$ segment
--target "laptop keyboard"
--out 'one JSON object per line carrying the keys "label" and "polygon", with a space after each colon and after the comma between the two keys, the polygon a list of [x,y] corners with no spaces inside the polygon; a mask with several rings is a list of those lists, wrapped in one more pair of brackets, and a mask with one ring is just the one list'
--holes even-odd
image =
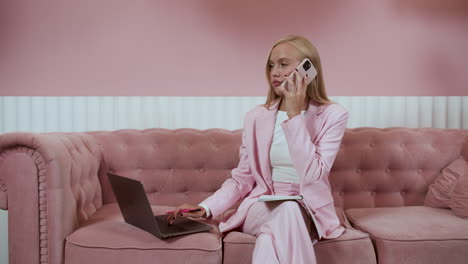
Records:
{"label": "laptop keyboard", "polygon": [[167,221],[164,218],[164,220],[157,217],[155,217],[156,220],[159,228],[162,233],[167,233],[182,232],[187,230],[185,228],[172,225],[169,225]]}

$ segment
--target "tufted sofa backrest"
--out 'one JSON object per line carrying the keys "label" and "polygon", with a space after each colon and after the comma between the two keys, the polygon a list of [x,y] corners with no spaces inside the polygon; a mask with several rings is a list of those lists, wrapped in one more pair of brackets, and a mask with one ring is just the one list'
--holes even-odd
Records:
{"label": "tufted sofa backrest", "polygon": [[[422,205],[428,188],[442,169],[463,154],[468,160],[468,131],[428,128],[415,129],[411,128],[355,128],[346,130],[341,146],[330,174],[330,181],[336,205],[344,208]],[[239,149],[241,142],[241,130],[232,131],[220,129],[201,130],[189,129],[168,130],[164,129],[150,129],[146,130],[122,130],[111,132],[91,132],[100,144],[102,155],[101,167],[99,173],[103,196],[103,203],[115,202],[106,174],[109,171],[142,181],[150,202],[162,205],[177,205],[185,202],[198,203],[218,189],[224,181],[231,176],[230,171],[237,166],[239,159]]]}
{"label": "tufted sofa backrest", "polygon": [[103,204],[116,201],[105,173],[110,171],[123,176],[136,179],[142,182],[151,204],[166,205],[178,205],[182,203],[199,203],[218,189],[225,180],[231,176],[231,170],[238,165],[239,157],[239,149],[241,142],[241,130],[232,131],[220,129],[199,130],[191,129],[178,129],[174,130],[162,129],[149,129],[145,130],[120,130],[112,132],[90,132],[100,144],[102,155],[101,167],[99,172],[99,176],[103,193]]}

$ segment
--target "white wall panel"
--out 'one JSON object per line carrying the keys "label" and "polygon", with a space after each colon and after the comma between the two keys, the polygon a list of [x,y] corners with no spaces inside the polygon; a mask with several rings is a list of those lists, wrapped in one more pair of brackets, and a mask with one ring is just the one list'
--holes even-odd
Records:
{"label": "white wall panel", "polygon": [[100,98],[98,97],[88,97],[87,100],[87,109],[88,107],[86,119],[87,119],[87,126],[88,130],[93,131],[100,130],[100,116],[101,118],[100,111]]}
{"label": "white wall panel", "polygon": [[0,97],[0,132],[3,131],[4,131],[4,118],[3,118],[5,111],[4,107],[4,103],[5,97]]}
{"label": "white wall panel", "polygon": [[464,96],[466,97],[461,97],[461,125],[462,123],[461,127],[466,129],[467,127],[468,129],[468,96]]}
{"label": "white wall panel", "polygon": [[419,119],[418,110],[419,112],[418,103],[418,97],[405,97],[405,119],[404,126],[413,128],[418,127],[420,126],[421,122]]}
{"label": "white wall panel", "polygon": [[[17,119],[18,121],[17,112],[17,97],[4,97],[3,100],[4,104],[3,105],[2,117],[3,129],[2,133],[9,132],[19,131],[17,128]],[[22,111],[23,116],[24,115],[29,115],[30,112],[26,111]]]}
{"label": "white wall panel", "polygon": [[44,131],[60,131],[59,118],[60,114],[59,107],[59,100],[61,100],[61,98],[57,97],[45,97],[44,108],[45,112],[44,113],[45,117],[44,122],[45,120],[45,127]]}
{"label": "white wall panel", "polygon": [[[187,127],[201,129],[217,128],[234,129],[242,128],[244,115],[247,111],[264,102],[264,97],[0,97],[0,132],[27,131],[36,132],[113,130],[130,128],[141,129],[156,127],[172,129]],[[468,128],[468,97],[355,97],[338,96],[330,98],[342,105],[350,111],[349,127],[361,127],[365,126],[384,127],[400,126],[411,127]]]}
{"label": "white wall panel", "polygon": [[447,102],[447,128],[460,128],[461,126],[461,98],[459,97],[448,97]]}
{"label": "white wall panel", "polygon": [[446,105],[447,101],[446,97],[435,97],[433,100],[433,127],[439,128],[443,128],[447,127],[447,120]]}
{"label": "white wall panel", "polygon": [[45,131],[46,129],[46,110],[45,97],[30,97],[30,108],[31,112],[30,119],[30,131],[37,132]]}
{"label": "white wall panel", "polygon": [[141,106],[141,115],[142,121],[140,127],[142,129],[146,127],[148,127],[151,122],[151,120],[156,120],[155,108],[154,97],[142,97]]}
{"label": "white wall panel", "polygon": [[32,126],[31,128],[32,112],[31,108],[32,106],[32,98],[30,97],[19,97],[15,99],[16,107],[15,105],[16,123],[16,127],[17,131],[33,131]]}
{"label": "white wall panel", "polygon": [[417,97],[418,103],[418,110],[419,126],[417,127],[432,127],[433,125],[433,120],[432,116],[433,110],[433,97]]}
{"label": "white wall panel", "polygon": [[115,129],[114,120],[114,97],[100,97],[98,98],[99,102],[99,108],[95,110],[99,112],[95,115],[99,115],[99,123],[98,130],[113,130]]}
{"label": "white wall panel", "polygon": [[[362,102],[363,104],[363,112],[364,110],[362,121],[356,121],[356,124],[360,123],[362,127],[369,127],[373,125],[373,123],[375,127],[378,123],[380,119],[378,115],[377,115],[379,108],[379,104],[375,101],[379,98],[377,97],[364,97]],[[352,108],[348,108],[349,112]],[[350,114],[354,114],[352,113],[350,112]]]}
{"label": "white wall panel", "polygon": [[[74,131],[73,128],[73,97],[60,97],[58,102],[59,106],[58,115],[59,113],[59,124],[58,122],[59,131],[63,132],[68,131]],[[48,131],[43,131],[46,132],[50,132]]]}
{"label": "white wall panel", "polygon": [[0,263],[5,264],[9,263],[8,262],[8,211],[6,211],[0,210]]}

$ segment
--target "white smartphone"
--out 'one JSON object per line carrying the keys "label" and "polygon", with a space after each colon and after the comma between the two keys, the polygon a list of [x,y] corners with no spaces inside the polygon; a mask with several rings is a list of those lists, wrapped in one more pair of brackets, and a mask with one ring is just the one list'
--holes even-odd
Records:
{"label": "white smartphone", "polygon": [[[316,69],[308,58],[305,58],[296,68],[298,73],[301,78],[307,75],[306,85],[310,84],[311,81],[316,77],[317,73]],[[287,81],[283,81],[282,85],[285,89],[289,91],[289,88],[287,84]],[[289,76],[289,78],[293,78],[296,71],[293,71]]]}

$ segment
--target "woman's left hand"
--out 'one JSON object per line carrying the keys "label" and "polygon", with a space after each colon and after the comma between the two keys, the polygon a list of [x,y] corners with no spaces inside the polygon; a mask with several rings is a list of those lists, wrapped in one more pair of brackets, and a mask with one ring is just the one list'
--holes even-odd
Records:
{"label": "woman's left hand", "polygon": [[288,90],[284,86],[280,87],[283,94],[283,98],[286,110],[289,118],[290,119],[300,114],[303,109],[306,102],[306,94],[307,84],[306,86],[307,75],[301,78],[299,74],[296,69],[293,78],[286,77],[287,82],[288,86]]}

